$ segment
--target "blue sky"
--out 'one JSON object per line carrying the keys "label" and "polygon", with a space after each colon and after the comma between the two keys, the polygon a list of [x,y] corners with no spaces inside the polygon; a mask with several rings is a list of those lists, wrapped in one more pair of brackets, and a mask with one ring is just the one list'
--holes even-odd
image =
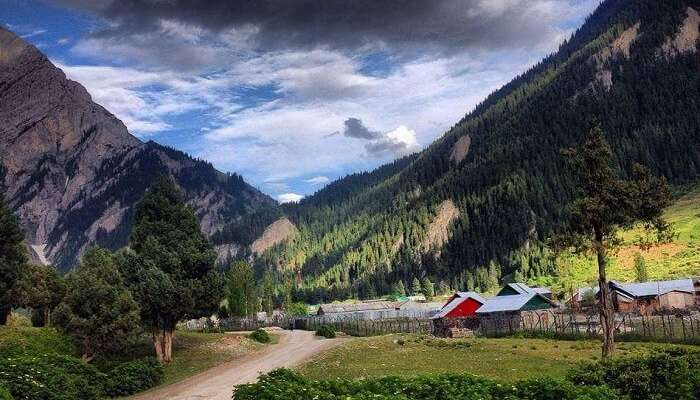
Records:
{"label": "blue sky", "polygon": [[212,162],[219,170],[237,172],[256,187],[281,201],[296,200],[349,173],[372,169],[395,158],[425,148],[490,93],[557,48],[598,4],[598,0],[452,0],[416,2],[398,8],[395,1],[377,2],[358,0],[350,5],[340,0],[255,3],[229,1],[77,0],[0,0],[0,23],[38,47],[72,79],[84,84],[95,100],[119,117],[138,138],[166,144]]}

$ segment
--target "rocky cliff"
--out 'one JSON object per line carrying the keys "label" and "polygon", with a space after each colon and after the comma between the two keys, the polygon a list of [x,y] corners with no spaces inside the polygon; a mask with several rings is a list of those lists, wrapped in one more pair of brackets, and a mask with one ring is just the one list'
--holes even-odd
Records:
{"label": "rocky cliff", "polygon": [[64,269],[70,268],[89,245],[99,244],[115,248],[127,243],[132,208],[155,177],[162,173],[172,176],[184,192],[188,202],[196,211],[204,231],[210,234],[244,216],[265,208],[277,207],[274,201],[244,182],[240,176],[221,173],[207,163],[193,159],[187,155],[152,142],[143,143],[131,134],[120,120],[92,100],[86,89],[76,82],[71,81],[38,50],[11,32],[0,28],[0,183],[10,204],[22,222],[34,261],[55,263]]}

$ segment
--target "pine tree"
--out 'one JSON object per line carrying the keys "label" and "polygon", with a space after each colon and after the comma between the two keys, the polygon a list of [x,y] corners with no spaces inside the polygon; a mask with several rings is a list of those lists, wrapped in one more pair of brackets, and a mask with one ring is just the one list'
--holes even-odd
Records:
{"label": "pine tree", "polygon": [[421,285],[419,280],[418,278],[414,278],[412,282],[411,289],[413,295],[420,295],[422,291]]}
{"label": "pine tree", "polygon": [[634,166],[632,180],[621,179],[611,164],[612,153],[600,127],[596,126],[591,130],[584,143],[577,149],[571,149],[564,152],[572,161],[573,171],[577,174],[580,193],[571,208],[571,223],[567,232],[560,239],[560,245],[572,246],[577,252],[592,252],[597,256],[600,297],[599,309],[604,339],[602,351],[603,358],[611,356],[615,350],[614,334],[615,330],[613,303],[607,280],[606,271],[609,252],[620,244],[616,233],[622,228],[630,228],[636,224],[649,231],[655,233],[657,241],[669,240],[671,233],[668,223],[662,218],[663,209],[670,203],[670,191],[665,179],[653,177],[648,171],[639,165]]}
{"label": "pine tree", "polygon": [[0,192],[0,325],[6,324],[9,315],[13,307],[16,307],[19,299],[16,285],[22,274],[22,270],[27,262],[27,256],[24,241],[24,234],[17,220],[5,203],[4,197]]}
{"label": "pine tree", "polygon": [[434,285],[427,277],[423,279],[421,286],[423,295],[427,298],[425,299],[430,299],[435,296]]}
{"label": "pine tree", "polygon": [[143,323],[150,329],[157,358],[163,362],[170,362],[172,358],[172,344],[176,325],[181,319],[209,316],[216,312],[223,293],[222,279],[215,268],[216,254],[210,241],[201,231],[196,217],[192,209],[185,205],[182,194],[168,177],[160,176],[136,206],[135,219],[130,239],[130,250],[123,254],[121,265],[132,291],[139,304]]}
{"label": "pine tree", "polygon": [[645,260],[641,253],[637,252],[634,258],[634,270],[637,283],[638,282],[647,282],[649,278],[648,275],[646,264]]}

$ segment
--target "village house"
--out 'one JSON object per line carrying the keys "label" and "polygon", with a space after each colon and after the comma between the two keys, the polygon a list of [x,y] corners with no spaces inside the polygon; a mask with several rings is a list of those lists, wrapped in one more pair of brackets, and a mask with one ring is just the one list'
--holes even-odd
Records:
{"label": "village house", "polygon": [[[648,313],[668,310],[682,310],[699,307],[700,303],[700,279],[680,279],[678,280],[658,281],[638,283],[623,283],[615,281],[610,281],[609,286],[612,294],[615,311]],[[599,289],[595,287],[578,289],[567,303],[571,308],[576,308],[594,305],[597,301]]]}
{"label": "village house", "polygon": [[448,300],[439,312],[432,317],[434,320],[446,318],[462,318],[475,315],[476,311],[487,301],[482,296],[475,292],[457,292]]}
{"label": "village house", "polygon": [[318,307],[317,314],[319,316],[328,316],[342,314],[359,314],[380,311],[398,310],[399,303],[381,300],[372,301],[358,302],[342,302],[323,304]]}

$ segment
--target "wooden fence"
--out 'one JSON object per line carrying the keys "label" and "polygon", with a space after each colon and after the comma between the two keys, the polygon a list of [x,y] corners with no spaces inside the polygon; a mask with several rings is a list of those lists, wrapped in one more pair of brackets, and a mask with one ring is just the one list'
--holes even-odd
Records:
{"label": "wooden fence", "polygon": [[322,317],[311,317],[297,320],[296,325],[297,329],[316,330],[321,326],[326,325],[331,326],[337,331],[343,332],[352,336],[372,336],[396,333],[431,334],[433,328],[432,321],[428,319],[410,318],[388,319],[377,320],[359,319],[329,319]]}
{"label": "wooden fence", "polygon": [[[452,329],[470,329],[475,335],[489,337],[510,335],[520,332],[580,336],[602,336],[602,328],[599,316],[596,312],[578,313],[567,310],[542,310],[503,315],[493,315],[442,321],[436,324],[435,333],[442,336],[447,336]],[[672,313],[649,315],[634,313],[615,313],[615,327],[618,335],[653,339],[686,341],[691,340],[700,340],[700,313],[679,312]]]}

